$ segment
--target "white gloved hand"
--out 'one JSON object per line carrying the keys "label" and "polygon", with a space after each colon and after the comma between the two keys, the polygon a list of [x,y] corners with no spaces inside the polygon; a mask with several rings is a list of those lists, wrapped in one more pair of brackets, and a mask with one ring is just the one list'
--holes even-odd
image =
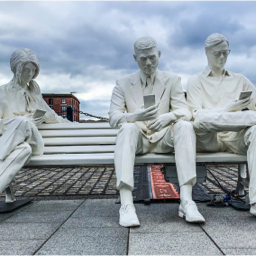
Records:
{"label": "white gloved hand", "polygon": [[142,105],[134,111],[136,112],[130,114],[127,119],[130,122],[143,121],[147,121],[152,120],[156,118],[159,110],[158,107],[159,104],[156,104],[152,106],[145,109],[144,110],[143,105]]}

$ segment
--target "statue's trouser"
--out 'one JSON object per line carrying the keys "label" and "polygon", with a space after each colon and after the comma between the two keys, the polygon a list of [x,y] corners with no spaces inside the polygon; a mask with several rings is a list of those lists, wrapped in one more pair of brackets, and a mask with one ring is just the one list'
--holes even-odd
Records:
{"label": "statue's trouser", "polygon": [[212,113],[198,115],[194,122],[194,128],[197,135],[197,151],[202,152],[208,151],[209,152],[226,151],[244,155],[247,155],[248,166],[250,178],[249,192],[250,204],[256,203],[256,111],[240,111],[238,112]]}
{"label": "statue's trouser", "polygon": [[[1,126],[0,149],[0,193],[2,193],[10,183],[18,172],[25,164],[29,162],[31,155],[39,155],[43,154],[44,146],[43,140],[37,128],[31,121],[24,117],[19,117],[12,119],[6,119],[1,120],[2,124]],[[4,126],[2,121],[5,122]]]}
{"label": "statue's trouser", "polygon": [[161,140],[155,143],[150,143],[147,138],[143,136],[137,125],[132,123],[126,123],[122,125],[117,136],[115,151],[115,167],[117,178],[117,189],[121,189],[124,185],[132,190],[134,187],[134,174],[133,176],[135,157],[136,154],[144,154],[149,152],[156,153],[170,153],[175,151],[175,159],[177,168],[178,178],[180,186],[188,183],[194,185],[196,182],[196,137],[191,123],[189,122],[181,120],[170,126],[165,135]]}

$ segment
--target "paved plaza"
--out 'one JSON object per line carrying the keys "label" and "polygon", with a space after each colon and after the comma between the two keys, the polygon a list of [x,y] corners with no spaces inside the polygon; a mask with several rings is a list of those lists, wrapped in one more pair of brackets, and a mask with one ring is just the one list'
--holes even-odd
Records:
{"label": "paved plaza", "polygon": [[[56,167],[54,168],[23,168],[16,176],[13,184],[16,197],[33,197],[34,200],[55,199],[68,199],[73,198],[77,199],[84,198],[115,198],[119,195],[115,188],[116,186],[116,177],[113,166],[106,167],[87,167],[65,168]],[[237,165],[232,166],[208,166],[208,168],[217,178],[222,186],[230,191],[234,190],[236,188],[237,174]],[[207,181],[201,185],[203,186],[209,194],[218,194],[223,192],[220,188],[216,186],[216,182],[209,171],[207,174]],[[5,194],[2,194],[2,201]]]}
{"label": "paved plaza", "polygon": [[[206,203],[198,203],[199,209],[206,219],[206,224],[190,224],[178,217],[178,201],[155,202],[148,205],[136,204],[137,213],[141,223],[141,227],[133,228],[122,228],[118,223],[120,205],[114,203],[119,195],[115,189],[115,176],[113,167],[90,167],[82,168],[24,168],[16,177],[14,185],[15,193],[18,198],[31,197],[35,201],[11,213],[0,214],[0,255],[12,254],[41,255],[155,255],[246,255],[256,255],[256,218],[248,212],[234,210],[230,207],[217,208],[206,206]],[[221,184],[230,191],[235,189],[237,174],[237,166],[208,166],[209,170],[219,179]],[[209,172],[207,180],[203,185],[209,193],[224,193],[215,186],[213,178]]]}

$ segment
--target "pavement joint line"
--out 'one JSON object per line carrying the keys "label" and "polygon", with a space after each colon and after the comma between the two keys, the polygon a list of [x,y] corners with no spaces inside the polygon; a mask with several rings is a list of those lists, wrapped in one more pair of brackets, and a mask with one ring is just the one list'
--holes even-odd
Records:
{"label": "pavement joint line", "polygon": [[[113,170],[109,177],[108,182],[107,180],[106,185],[104,189],[103,193],[107,193],[106,192],[108,188],[108,186],[110,182],[111,181],[114,174],[114,168],[111,170]],[[107,168],[106,167],[106,169],[107,169]]]}
{"label": "pavement joint line", "polygon": [[61,227],[61,225],[62,227],[64,223],[68,221],[67,220],[69,220],[69,219],[78,209],[86,200],[86,199],[82,201],[77,207],[67,218],[67,219],[63,221],[57,229],[44,241],[38,249],[36,249],[36,251],[31,255],[35,255],[51,238]]}
{"label": "pavement joint line", "polygon": [[129,255],[129,245],[130,235],[131,231],[130,233],[131,229],[130,227],[128,231],[128,235],[127,244],[126,255]]}
{"label": "pavement joint line", "polygon": [[212,240],[212,238],[206,231],[202,226],[203,225],[199,224],[200,227],[203,231],[214,244],[219,250],[223,255],[226,255],[214,240],[213,238]]}
{"label": "pavement joint line", "polygon": [[[64,195],[66,195],[69,190],[77,181],[76,179],[71,185],[70,183],[70,186],[65,190]],[[69,178],[72,179],[72,177],[73,177],[83,168],[79,167],[81,168],[77,168],[77,171]],[[80,179],[82,175],[78,178]],[[68,180],[65,182],[66,183]],[[51,184],[48,186],[49,187]]]}
{"label": "pavement joint line", "polygon": [[[92,177],[93,173],[92,173],[90,177],[88,177],[84,182],[82,186],[81,184],[81,186],[77,192],[78,195],[84,185],[86,184],[88,180]],[[90,167],[88,168],[86,168],[86,172],[84,172],[84,173],[80,178],[80,179],[84,177],[92,168]]]}
{"label": "pavement joint line", "polygon": [[[91,189],[91,191],[92,193],[97,184],[100,180],[103,175],[103,173],[104,173],[106,169],[104,166],[104,171],[103,170],[101,174]],[[97,168],[96,168],[93,174],[96,172]],[[100,166],[100,168],[101,168],[101,167]]]}

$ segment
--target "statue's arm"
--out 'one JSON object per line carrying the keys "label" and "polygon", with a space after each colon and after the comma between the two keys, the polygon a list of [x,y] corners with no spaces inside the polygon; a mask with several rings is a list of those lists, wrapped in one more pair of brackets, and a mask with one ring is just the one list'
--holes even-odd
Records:
{"label": "statue's arm", "polygon": [[243,77],[244,83],[243,81],[244,86],[243,90],[246,91],[252,91],[252,96],[251,94],[252,100],[252,101],[248,106],[247,108],[250,110],[255,110],[256,112],[256,89],[252,82],[247,78],[244,75]]}
{"label": "statue's arm", "polygon": [[45,102],[43,98],[41,98],[41,104],[43,109],[47,111],[46,112],[44,116],[45,123],[69,123],[70,121],[61,117],[62,116],[58,116],[54,110],[50,108],[46,102]]}
{"label": "statue's arm", "polygon": [[181,78],[177,76],[171,88],[170,95],[170,107],[172,111],[171,113],[175,115],[176,119],[182,119],[188,121],[190,120],[192,116],[190,111],[189,110],[186,102],[184,93],[182,87],[181,82]]}
{"label": "statue's arm", "polygon": [[126,123],[127,121],[128,116],[129,118],[130,113],[125,113],[126,110],[124,93],[123,90],[118,81],[116,81],[116,85],[113,90],[111,100],[109,113],[109,122],[111,127],[115,128],[119,127],[122,123]]}

